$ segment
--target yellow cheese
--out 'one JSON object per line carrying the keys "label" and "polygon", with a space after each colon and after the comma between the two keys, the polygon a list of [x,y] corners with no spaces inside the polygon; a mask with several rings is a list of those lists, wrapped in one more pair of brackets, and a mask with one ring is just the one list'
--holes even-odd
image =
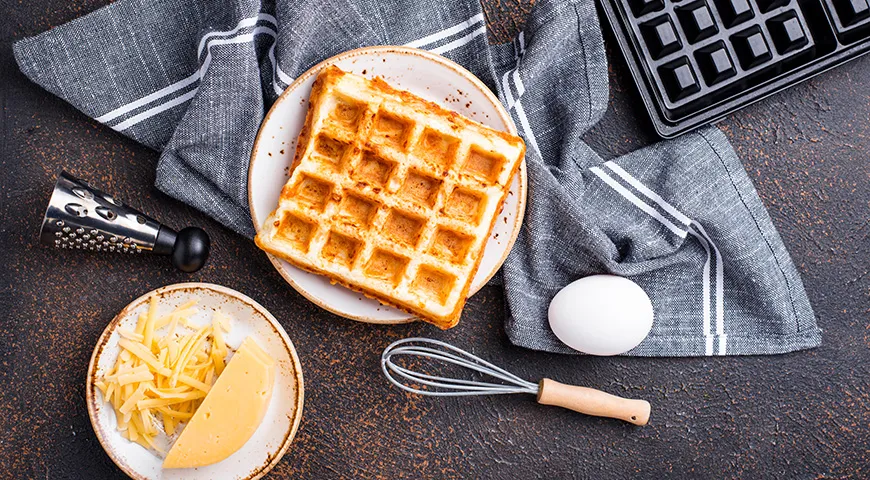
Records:
{"label": "yellow cheese", "polygon": [[275,362],[249,337],[244,341],[223,371],[167,455],[163,464],[163,468],[188,468],[208,465],[224,460],[243,446],[255,432],[264,417],[270,401],[274,384]]}
{"label": "yellow cheese", "polygon": [[[187,319],[197,312],[195,300],[186,303],[163,317],[157,315],[158,306],[157,297],[153,296],[148,300],[148,311],[139,317],[135,330],[119,328],[121,352],[112,368],[95,384],[116,413],[117,428],[124,437],[145,447],[164,452],[156,447],[155,438],[162,434],[157,424],[162,423],[166,435],[173,435],[180,423],[188,420],[203,400],[219,373],[218,366],[223,366],[227,350],[222,336],[229,331],[228,317],[215,310],[212,322],[206,325],[194,325]],[[218,336],[210,333],[215,326],[220,330]]]}

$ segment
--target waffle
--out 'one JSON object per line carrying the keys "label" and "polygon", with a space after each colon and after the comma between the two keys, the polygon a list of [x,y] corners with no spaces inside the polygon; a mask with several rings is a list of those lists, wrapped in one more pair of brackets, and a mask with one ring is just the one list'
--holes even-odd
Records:
{"label": "waffle", "polygon": [[327,276],[332,281],[398,308],[445,329],[457,324],[491,229],[526,150],[521,138],[492,129],[405,91],[395,90],[380,78],[369,80],[331,66],[322,69],[313,86],[306,120],[298,140],[290,177],[282,190],[277,209],[267,218],[255,241],[260,248],[302,269]]}

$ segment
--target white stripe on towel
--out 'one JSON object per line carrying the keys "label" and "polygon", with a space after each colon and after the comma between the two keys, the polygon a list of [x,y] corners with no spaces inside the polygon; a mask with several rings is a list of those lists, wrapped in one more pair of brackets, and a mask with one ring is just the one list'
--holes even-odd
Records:
{"label": "white stripe on towel", "polygon": [[468,19],[453,26],[439,31],[406,44],[407,47],[419,48],[436,42],[442,39],[465,30],[476,24],[484,21],[484,16],[482,12],[469,18]]}
{"label": "white stripe on towel", "polygon": [[[201,38],[198,48],[198,55],[200,57],[204,48],[207,52],[206,59],[198,70],[188,77],[156,91],[139,99],[124,105],[96,118],[100,123],[106,123],[134,110],[185,88],[203,78],[211,61],[210,48],[215,45],[250,42],[259,33],[270,33],[274,39],[277,35],[275,31],[266,27],[257,27],[249,34],[219,39],[215,37],[235,34],[242,29],[255,25],[261,20],[277,25],[277,20],[272,15],[261,13],[256,16],[243,19],[232,30],[210,32]],[[480,13],[452,27],[412,42],[408,46],[420,46],[427,45],[467,29],[476,24],[484,21],[483,13]],[[182,96],[152,108],[112,127],[115,130],[120,131],[192,98],[191,91]],[[286,87],[279,85],[278,80],[289,86],[294,79],[281,70],[274,53],[275,43],[269,48],[269,58],[273,66],[272,86],[276,94],[280,95]],[[463,37],[431,50],[433,53],[442,54],[467,44],[476,37],[486,32],[486,25],[482,26]]]}
{"label": "white stripe on towel", "polygon": [[506,104],[509,110],[513,108],[514,102],[514,98],[511,91],[509,83],[509,76],[511,72],[510,69],[503,74],[502,79],[502,89],[504,93],[505,99]]}
{"label": "white stripe on towel", "polygon": [[623,186],[617,182],[598,167],[594,167],[589,170],[599,177],[607,184],[636,206],[660,222],[664,226],[680,237],[685,238],[688,232],[684,229],[680,228],[656,210],[647,204]]}
{"label": "white stripe on towel", "polygon": [[711,317],[710,300],[711,296],[710,285],[710,274],[712,258],[712,253],[709,244],[706,239],[694,230],[690,229],[690,233],[697,238],[706,253],[706,259],[702,271],[702,294],[703,304],[702,309],[703,313],[702,328],[705,338],[705,355],[709,356],[713,354],[713,340],[714,336],[711,333]]}
{"label": "white stripe on towel", "polygon": [[476,37],[487,32],[486,31],[487,27],[484,25],[472,32],[458,39],[436,48],[429,49],[430,52],[440,55],[460,47],[472,41]]}
{"label": "white stripe on towel", "polygon": [[620,166],[612,162],[607,162],[603,165],[613,171],[643,194],[662,207],[666,211],[684,224],[691,224],[692,220],[667,202],[659,195],[651,190],[632,176]]}
{"label": "white stripe on towel", "polygon": [[192,89],[192,90],[165,103],[156,106],[142,112],[110,128],[120,132],[144,120],[192,99],[197,93],[198,89]]}
{"label": "white stripe on towel", "polygon": [[[274,38],[276,37],[277,33],[269,27],[257,27],[250,33],[234,37],[223,39],[217,39],[208,44],[206,58],[199,70],[195,73],[200,79],[204,77],[210,65],[212,57],[211,50],[213,46],[244,43],[251,42],[259,34],[266,34]],[[184,95],[154,107],[130,118],[111,128],[117,131],[121,131],[164,111],[191,99],[195,95],[198,90],[199,86]]]}
{"label": "white stripe on towel", "polygon": [[278,74],[277,72],[278,68],[277,61],[275,57],[275,48],[277,44],[277,37],[270,47],[268,52],[268,56],[272,64],[272,85],[273,89],[277,96],[280,96],[283,92],[284,88],[280,87],[278,83]]}
{"label": "white stripe on towel", "polygon": [[[527,116],[521,103],[520,98],[526,90],[520,76],[519,71],[520,63],[523,57],[525,50],[524,32],[520,32],[516,40],[519,46],[519,48],[515,56],[516,62],[514,69],[505,72],[502,77],[502,88],[508,110],[514,109],[521,125],[525,137],[529,142],[534,150],[540,154],[540,150],[535,136]],[[511,91],[509,79],[512,78],[517,91],[517,95],[515,98]]]}
{"label": "white stripe on towel", "polygon": [[720,338],[720,344],[719,349],[722,356],[725,348],[726,336],[724,332],[724,268],[722,256],[718,248],[712,241],[703,226],[694,221],[692,223],[711,244],[715,253],[716,260],[715,265],[715,288],[716,310],[715,318],[717,319],[716,328],[716,333]]}
{"label": "white stripe on towel", "polygon": [[259,13],[258,15],[241,20],[232,30],[224,31],[217,31],[209,32],[201,38],[197,51],[197,58],[202,55],[202,52],[209,38],[216,36],[233,35],[241,29],[255,25],[259,21],[264,20],[271,23],[277,27],[277,20],[271,15],[264,13]]}
{"label": "white stripe on towel", "polygon": [[[711,337],[707,340],[705,350],[709,356],[713,354],[712,334],[715,328],[715,334],[719,339],[718,355],[725,355],[727,336],[724,332],[724,276],[722,256],[717,246],[701,224],[690,218],[619,166],[611,161],[603,164],[649,199],[687,227],[691,225],[698,231],[688,229],[699,241],[707,252],[707,261],[704,266],[703,286],[704,290],[704,333]],[[714,271],[715,283],[715,313],[711,316],[709,311],[710,295],[710,265],[713,261],[715,255]],[[709,324],[712,316],[714,325]]]}
{"label": "white stripe on towel", "polygon": [[283,71],[280,67],[276,61],[275,67],[276,65],[277,74],[280,81],[289,86],[294,80],[295,79],[291,77]]}
{"label": "white stripe on towel", "polygon": [[514,106],[516,112],[519,120],[522,125],[525,132],[526,136],[534,150],[540,154],[540,150],[537,143],[536,139],[521,103],[518,99]]}
{"label": "white stripe on towel", "polygon": [[[194,83],[201,77],[198,71],[179,81],[169,85],[139,99],[119,107],[105,114],[95,118],[98,122],[106,123],[127,113],[172,93],[181,90]],[[260,20],[268,21],[272,23],[276,23],[275,18],[270,15],[261,13],[256,16],[247,18],[240,21],[234,29],[227,31],[221,31],[211,32],[205,35],[201,40],[199,45],[197,58],[201,55],[203,48],[208,48],[206,45],[208,39],[214,36],[234,34],[242,28],[254,25]]]}
{"label": "white stripe on towel", "polygon": [[106,123],[122,115],[154,101],[176,91],[180,90],[194,83],[199,80],[198,70],[188,77],[180,81],[165,87],[135,101],[122,106],[103,115],[94,119],[100,122]]}

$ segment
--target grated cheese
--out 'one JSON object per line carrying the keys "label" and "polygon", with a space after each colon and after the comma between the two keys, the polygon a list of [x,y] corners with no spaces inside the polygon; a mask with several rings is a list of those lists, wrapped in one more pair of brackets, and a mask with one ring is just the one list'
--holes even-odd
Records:
{"label": "grated cheese", "polygon": [[118,328],[121,351],[113,367],[94,384],[115,411],[118,429],[123,437],[148,449],[161,451],[154,439],[162,432],[170,436],[174,435],[185,421],[189,421],[226,365],[226,357],[229,351],[224,338],[230,327],[230,318],[218,311],[213,314],[210,323],[196,326],[190,317],[198,312],[195,300],[185,303],[166,315],[158,316],[157,296],[149,297],[147,313],[139,316],[134,329]]}

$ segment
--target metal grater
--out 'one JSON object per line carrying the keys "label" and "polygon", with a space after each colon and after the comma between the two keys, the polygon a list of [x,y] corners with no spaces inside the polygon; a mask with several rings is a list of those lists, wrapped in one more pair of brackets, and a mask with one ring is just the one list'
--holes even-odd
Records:
{"label": "metal grater", "polygon": [[193,272],[202,267],[207,259],[210,247],[208,235],[200,228],[189,227],[177,232],[135,209],[124,204],[116,198],[97,189],[61,170],[56,183],[40,230],[40,244],[62,249],[137,254],[149,252],[159,255],[171,255],[173,264],[182,271]]}

